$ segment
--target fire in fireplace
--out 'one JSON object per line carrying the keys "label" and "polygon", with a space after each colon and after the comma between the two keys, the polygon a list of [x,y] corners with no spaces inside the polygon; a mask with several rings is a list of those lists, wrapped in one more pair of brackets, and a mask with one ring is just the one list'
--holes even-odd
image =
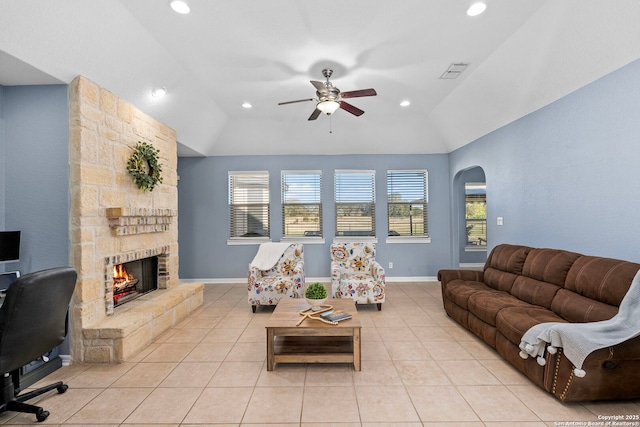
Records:
{"label": "fire in fireplace", "polygon": [[158,257],[156,256],[119,264],[113,266],[113,296],[114,306],[118,306],[137,298],[148,292],[157,289],[158,273]]}

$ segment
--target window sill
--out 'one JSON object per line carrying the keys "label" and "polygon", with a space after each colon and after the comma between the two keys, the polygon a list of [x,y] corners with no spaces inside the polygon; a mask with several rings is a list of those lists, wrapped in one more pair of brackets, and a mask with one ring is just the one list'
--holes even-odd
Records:
{"label": "window sill", "polygon": [[466,246],[465,248],[465,252],[487,252],[487,247],[485,246],[481,246],[476,245],[472,246]]}
{"label": "window sill", "polygon": [[358,236],[336,236],[333,240],[334,243],[345,243],[356,242],[373,243],[377,243],[378,241],[377,237],[371,236],[366,237]]}
{"label": "window sill", "polygon": [[386,242],[388,244],[395,244],[399,243],[406,244],[404,243],[414,244],[418,243],[419,244],[424,244],[431,243],[431,237],[422,237],[400,236],[396,237],[387,237]]}
{"label": "window sill", "polygon": [[283,237],[281,238],[281,242],[292,242],[310,244],[324,244],[326,240],[322,237],[306,237],[300,236],[302,237]]}
{"label": "window sill", "polygon": [[262,238],[254,237],[249,237],[245,238],[236,238],[228,239],[227,241],[227,245],[254,245],[269,242],[271,242],[271,239],[267,237]]}

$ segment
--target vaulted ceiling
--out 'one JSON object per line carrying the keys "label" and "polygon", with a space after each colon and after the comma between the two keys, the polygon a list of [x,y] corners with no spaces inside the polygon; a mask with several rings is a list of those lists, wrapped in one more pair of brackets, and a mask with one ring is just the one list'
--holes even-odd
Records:
{"label": "vaulted ceiling", "polygon": [[[183,16],[172,11],[167,0],[0,0],[0,85],[68,83],[77,75],[85,76],[177,130],[180,156],[297,154],[410,153],[448,153],[579,88],[640,57],[640,3],[636,0],[485,0],[488,9],[480,16],[468,17],[466,11],[473,0],[328,0],[315,2],[298,0],[187,0],[192,12]],[[333,68],[332,83],[343,91],[374,88],[379,95],[348,100],[366,113],[358,118],[343,110],[308,122],[316,103],[306,102],[277,106],[278,102],[316,97],[310,80],[324,81],[321,69]],[[456,80],[439,78],[452,63],[470,64]],[[150,95],[154,87],[166,87],[167,95],[159,100]],[[402,100],[410,100],[410,106],[400,107]],[[241,107],[247,101],[253,108]]]}

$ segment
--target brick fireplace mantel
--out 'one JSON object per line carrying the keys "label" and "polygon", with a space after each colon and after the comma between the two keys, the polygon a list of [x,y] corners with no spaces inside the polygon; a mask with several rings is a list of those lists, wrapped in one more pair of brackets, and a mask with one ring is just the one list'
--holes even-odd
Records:
{"label": "brick fireplace mantel", "polygon": [[113,236],[118,236],[148,233],[169,231],[173,218],[177,216],[177,209],[134,208],[116,207],[106,208],[106,214],[109,219],[109,226],[112,230]]}

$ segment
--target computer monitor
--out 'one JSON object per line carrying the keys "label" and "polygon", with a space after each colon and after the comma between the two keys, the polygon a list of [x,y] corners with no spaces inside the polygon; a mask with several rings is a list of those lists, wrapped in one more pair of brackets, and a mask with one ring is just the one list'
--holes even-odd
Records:
{"label": "computer monitor", "polygon": [[0,231],[0,263],[7,262],[12,262],[19,261],[20,255],[20,231]]}

